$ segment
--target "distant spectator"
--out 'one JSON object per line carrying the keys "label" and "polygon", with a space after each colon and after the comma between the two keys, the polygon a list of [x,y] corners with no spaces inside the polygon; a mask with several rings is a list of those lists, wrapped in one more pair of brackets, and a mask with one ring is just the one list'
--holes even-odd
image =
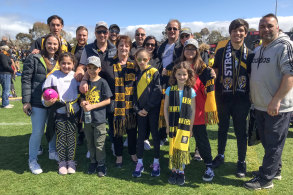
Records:
{"label": "distant spectator", "polygon": [[111,26],[110,24],[109,30],[109,34],[110,32],[109,37],[109,41],[114,45],[115,45],[120,33],[120,29],[118,25],[116,24],[112,24]]}

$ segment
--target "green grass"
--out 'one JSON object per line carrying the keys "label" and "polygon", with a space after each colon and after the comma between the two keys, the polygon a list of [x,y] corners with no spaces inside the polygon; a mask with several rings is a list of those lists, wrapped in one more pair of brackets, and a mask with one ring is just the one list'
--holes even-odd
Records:
{"label": "green grass", "polygon": [[[197,162],[193,161],[186,167],[186,185],[181,187],[168,184],[167,180],[169,175],[168,164],[168,147],[164,145],[161,149],[161,176],[153,179],[150,175],[151,168],[148,167],[152,162],[152,151],[146,151],[144,154],[144,161],[145,171],[140,178],[132,178],[131,174],[135,167],[132,163],[125,147],[122,161],[124,164],[122,169],[115,168],[114,164],[115,160],[110,149],[110,144],[108,138],[106,147],[107,157],[107,176],[103,178],[99,178],[95,175],[86,175],[89,160],[85,158],[87,150],[85,145],[77,147],[76,158],[78,165],[76,174],[63,176],[58,175],[56,162],[48,159],[48,146],[45,139],[41,140],[44,147],[44,154],[39,157],[39,162],[43,169],[44,173],[39,175],[32,175],[28,167],[28,145],[31,129],[30,118],[23,113],[21,101],[10,101],[16,106],[12,109],[0,109],[0,176],[1,180],[0,185],[0,194],[109,194],[291,194],[293,190],[292,179],[293,181],[293,164],[291,151],[293,150],[293,133],[291,128],[288,135],[282,157],[283,162],[282,177],[282,181],[274,181],[274,188],[270,190],[264,190],[255,192],[247,190],[243,187],[243,183],[252,177],[251,172],[257,170],[262,161],[263,151],[261,144],[252,147],[248,147],[247,156],[247,166],[248,176],[242,180],[234,176],[236,167],[237,157],[237,151],[236,138],[231,127],[229,131],[228,140],[225,156],[225,164],[215,171],[215,177],[212,183],[203,182],[202,177],[205,167],[203,162]],[[217,126],[209,126],[208,131],[211,144],[213,157],[217,152]],[[191,151],[194,151],[194,139],[191,140]],[[16,79],[19,85],[19,78]]]}

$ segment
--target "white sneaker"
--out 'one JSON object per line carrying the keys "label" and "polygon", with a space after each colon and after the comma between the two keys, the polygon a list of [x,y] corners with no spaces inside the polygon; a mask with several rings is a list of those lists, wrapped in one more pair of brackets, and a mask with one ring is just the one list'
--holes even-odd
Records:
{"label": "white sneaker", "polygon": [[43,172],[43,171],[40,166],[37,162],[36,160],[31,161],[33,162],[29,162],[29,167],[32,173],[35,174],[39,174]]}
{"label": "white sneaker", "polygon": [[13,106],[15,105],[10,104],[9,105],[2,107],[8,109],[15,107]]}
{"label": "white sneaker", "polygon": [[49,154],[49,159],[52,160],[56,160],[58,163],[59,161],[58,153],[56,152],[52,152],[50,153]]}
{"label": "white sneaker", "polygon": [[151,146],[149,140],[144,140],[144,150],[150,150],[151,148]]}
{"label": "white sneaker", "polygon": [[90,156],[90,151],[87,151],[86,158],[88,158],[89,160]]}
{"label": "white sneaker", "polygon": [[127,137],[123,144],[124,147],[128,147],[128,139]]}

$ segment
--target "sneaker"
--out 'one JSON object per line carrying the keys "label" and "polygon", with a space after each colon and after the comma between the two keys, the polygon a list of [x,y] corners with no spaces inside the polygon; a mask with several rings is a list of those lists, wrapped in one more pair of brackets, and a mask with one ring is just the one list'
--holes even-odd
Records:
{"label": "sneaker", "polygon": [[123,144],[124,147],[128,147],[128,138],[126,138]]}
{"label": "sneaker", "polygon": [[87,151],[86,158],[88,158],[89,160],[90,156],[90,151]]}
{"label": "sneaker", "polygon": [[68,172],[66,165],[66,161],[60,161],[59,164],[59,174],[62,175],[66,175]]}
{"label": "sneaker", "polygon": [[246,182],[245,181],[244,187],[248,189],[252,190],[269,189],[274,187],[272,186],[274,186],[272,181],[268,181],[263,179],[259,177],[256,177],[252,179]]}
{"label": "sneaker", "polygon": [[97,163],[90,163],[88,169],[88,174],[92,174],[96,173],[97,167]]}
{"label": "sneaker", "polygon": [[212,167],[213,169],[217,168],[222,164],[224,163],[224,157],[222,157],[222,156],[218,154],[212,162]]}
{"label": "sneaker", "polygon": [[52,160],[56,160],[58,163],[59,161],[58,153],[56,152],[50,152],[49,155],[49,159]]}
{"label": "sneaker", "polygon": [[[279,169],[273,179],[277,180],[281,180],[282,178],[281,174],[281,170]],[[259,172],[260,171],[253,171],[252,173],[253,177],[258,177],[260,175]]]}
{"label": "sneaker", "polygon": [[176,180],[176,184],[181,186],[185,184],[185,177],[184,173],[179,173]]}
{"label": "sneaker", "polygon": [[76,173],[76,165],[75,161],[71,160],[69,161],[67,161],[68,171],[69,174],[73,174]]}
{"label": "sneaker", "polygon": [[171,176],[168,178],[168,182],[173,185],[177,183],[176,182],[178,174],[174,171],[174,173],[172,170]]}
{"label": "sneaker", "polygon": [[98,175],[99,177],[103,177],[106,176],[106,170],[107,170],[104,164],[103,166],[99,166],[97,167]]}
{"label": "sneaker", "polygon": [[151,173],[152,178],[153,177],[157,177],[160,176],[160,164],[158,163],[153,163],[153,169]]}
{"label": "sneaker", "polygon": [[208,182],[212,181],[214,176],[215,176],[213,171],[211,167],[207,167],[205,172],[202,178],[203,180]]}
{"label": "sneaker", "polygon": [[34,160],[30,162],[29,163],[29,167],[32,173],[37,175],[38,174],[42,173],[43,171],[40,166],[37,162],[38,161]]}
{"label": "sneaker", "polygon": [[144,140],[144,150],[150,150],[151,148],[151,146],[149,140]]}
{"label": "sneaker", "polygon": [[132,176],[136,178],[139,177],[141,177],[141,174],[144,170],[143,164],[139,163],[137,163],[135,171],[132,173]]}
{"label": "sneaker", "polygon": [[3,108],[8,109],[10,109],[14,107],[14,105],[10,104],[8,105],[3,107]]}
{"label": "sneaker", "polygon": [[160,140],[160,146],[163,146],[167,140],[167,138],[163,138],[165,139]]}
{"label": "sneaker", "polygon": [[43,153],[43,149],[41,145],[39,146],[41,147],[39,147],[37,155],[42,155]]}
{"label": "sneaker", "polygon": [[202,161],[203,159],[201,157],[199,153],[198,148],[196,148],[195,153],[193,159],[197,161]]}
{"label": "sneaker", "polygon": [[238,161],[237,164],[237,166],[236,177],[241,178],[245,177],[246,175],[246,163],[245,161],[243,162]]}

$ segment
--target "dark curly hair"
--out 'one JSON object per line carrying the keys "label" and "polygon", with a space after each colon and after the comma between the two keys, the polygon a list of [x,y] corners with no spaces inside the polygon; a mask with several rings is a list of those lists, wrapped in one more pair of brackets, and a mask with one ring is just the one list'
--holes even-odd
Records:
{"label": "dark curly hair", "polygon": [[195,79],[194,70],[192,68],[190,63],[186,61],[182,61],[184,62],[181,62],[175,65],[172,70],[172,73],[169,80],[169,85],[172,86],[177,84],[177,80],[175,76],[175,75],[177,71],[177,70],[182,69],[186,69],[188,74],[188,78],[185,84],[185,85],[189,87],[193,87],[194,83],[195,83]]}

